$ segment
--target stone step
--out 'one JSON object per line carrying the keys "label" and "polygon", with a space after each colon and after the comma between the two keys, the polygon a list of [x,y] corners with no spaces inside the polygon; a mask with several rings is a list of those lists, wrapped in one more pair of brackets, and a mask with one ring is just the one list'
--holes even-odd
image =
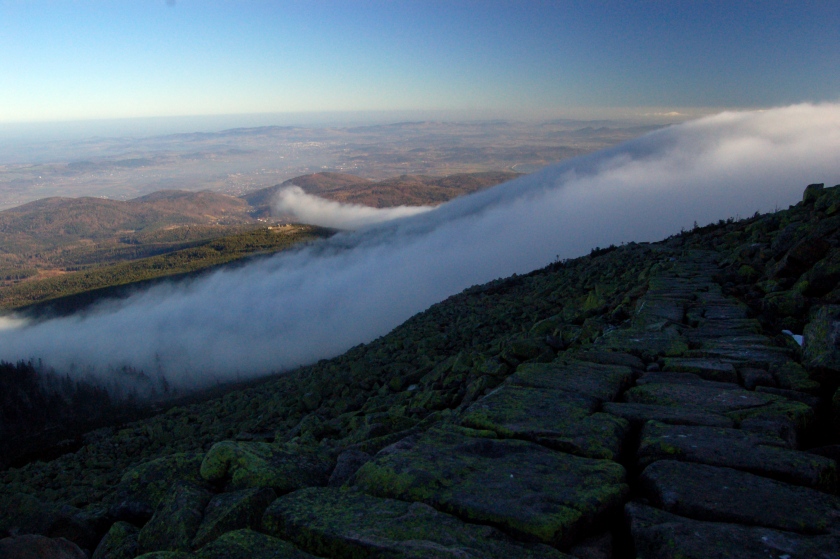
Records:
{"label": "stone step", "polygon": [[344,491],[333,488],[307,488],[285,495],[272,503],[263,515],[262,528],[266,533],[291,541],[310,553],[330,558],[385,557],[396,559],[447,558],[456,559],[464,557],[489,559],[500,557],[529,559],[550,558],[561,559],[567,556],[548,546],[539,544],[526,544],[513,541],[495,528],[466,523],[451,515],[439,512],[430,506],[420,503],[373,497],[360,492]]}
{"label": "stone step", "polygon": [[669,512],[697,520],[745,524],[808,534],[840,533],[840,498],[804,487],[792,485],[733,469],[677,461],[661,460],[650,465],[641,473],[640,482],[643,493],[652,504]]}
{"label": "stone step", "polygon": [[513,386],[504,386],[469,406],[462,415],[460,424],[468,427],[493,431],[500,437],[526,439],[558,450],[585,457],[614,459],[618,457],[629,427],[627,422],[612,415],[598,412],[601,403],[598,399],[561,390],[541,389]]}
{"label": "stone step", "polygon": [[649,384],[679,384],[726,390],[741,389],[740,385],[735,383],[711,381],[704,378],[696,374],[687,372],[675,372],[665,371],[663,372],[651,372],[643,374],[636,382],[637,386],[641,386]]}
{"label": "stone step", "polygon": [[681,372],[692,373],[706,380],[733,383],[738,383],[739,378],[736,370],[731,360],[686,358],[668,358],[663,361],[663,370],[669,372]]}
{"label": "stone step", "polygon": [[602,401],[611,401],[616,399],[626,387],[632,383],[633,371],[628,367],[613,365],[606,365],[560,358],[550,363],[531,363],[520,365],[507,380],[506,384],[542,389],[564,390],[592,397]]}
{"label": "stone step", "polygon": [[742,367],[766,368],[772,365],[786,362],[790,359],[789,352],[783,349],[768,346],[719,343],[709,343],[704,348],[686,351],[684,356],[694,358],[708,358],[720,360],[729,360],[738,362]]}
{"label": "stone step", "polygon": [[422,501],[440,510],[470,521],[498,526],[521,537],[560,546],[568,546],[619,508],[628,494],[624,467],[612,461],[584,458],[550,450],[535,443],[509,439],[503,440],[474,437],[450,430],[434,428],[418,438],[404,441],[382,451],[356,473],[354,485],[371,495],[408,501]]}
{"label": "stone step", "polygon": [[676,460],[732,468],[794,484],[832,493],[837,489],[837,465],[833,460],[820,456],[788,449],[784,440],[779,437],[736,429],[695,426],[670,425],[652,421],[644,425],[636,460],[641,467],[645,467],[659,460]]}
{"label": "stone step", "polygon": [[[750,391],[723,383],[707,384],[662,383],[638,385],[626,391],[623,396],[625,402],[634,403],[675,406],[689,405],[705,409],[714,413],[723,414],[738,412],[735,416],[742,418],[757,415],[770,416],[774,410],[791,419],[797,419],[804,424],[813,416],[813,411],[806,405],[788,400],[784,397],[772,394]],[[797,415],[790,417],[791,413]]]}
{"label": "stone step", "polygon": [[572,354],[568,353],[569,357],[576,360],[600,364],[625,366],[635,370],[645,370],[645,364],[642,360],[635,356],[627,353],[606,351],[587,350]]}
{"label": "stone step", "polygon": [[623,418],[630,422],[631,426],[640,427],[648,421],[654,420],[662,423],[678,425],[695,425],[717,427],[727,427],[731,428],[735,426],[735,421],[724,415],[712,413],[704,409],[693,406],[668,406],[645,404],[610,402],[603,404],[603,411]]}
{"label": "stone step", "polygon": [[646,361],[652,361],[662,356],[679,356],[688,351],[688,340],[677,332],[673,331],[654,332],[641,329],[629,329],[625,330],[615,330],[604,334],[604,336],[596,342],[599,346],[615,351],[630,353]]}
{"label": "stone step", "polygon": [[625,505],[625,515],[629,523],[636,550],[636,557],[640,559],[666,559],[670,558],[699,559],[713,558],[750,559],[813,559],[817,558],[836,559],[840,548],[840,535],[806,535],[760,527],[745,526],[737,524],[691,520],[634,502]]}

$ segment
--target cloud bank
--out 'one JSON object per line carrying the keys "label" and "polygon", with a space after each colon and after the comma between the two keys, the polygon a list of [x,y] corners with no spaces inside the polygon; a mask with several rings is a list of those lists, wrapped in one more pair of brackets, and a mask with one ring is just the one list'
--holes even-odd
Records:
{"label": "cloud bank", "polygon": [[364,228],[235,269],[223,270],[187,284],[159,286],[124,300],[106,303],[82,315],[0,330],[0,359],[40,358],[56,368],[107,374],[108,367],[130,366],[165,373],[176,386],[199,386],[234,377],[254,376],[330,357],[385,333],[415,313],[471,285],[531,270],[555,259],[582,255],[594,247],[630,241],[656,241],[690,226],[795,204],[807,183],[824,182],[830,185],[840,183],[840,104],[794,106],[758,112],[728,112],[660,130],[608,150],[555,165],[528,176],[450,202],[425,213]]}
{"label": "cloud bank", "polygon": [[309,224],[348,230],[353,230],[399,218],[421,214],[433,209],[433,206],[401,206],[389,208],[375,208],[367,206],[354,204],[344,204],[305,193],[301,187],[291,186],[278,191],[272,205],[274,215],[292,215],[300,221]]}

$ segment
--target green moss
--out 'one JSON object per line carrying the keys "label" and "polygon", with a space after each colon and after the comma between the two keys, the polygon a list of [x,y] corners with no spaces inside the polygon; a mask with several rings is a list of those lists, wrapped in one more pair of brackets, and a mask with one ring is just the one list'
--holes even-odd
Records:
{"label": "green moss", "polygon": [[332,460],[318,451],[280,446],[266,443],[223,441],[212,446],[201,465],[201,475],[206,481],[216,482],[229,479],[229,484],[232,489],[239,489],[255,487],[271,487],[280,494],[311,485],[321,485],[325,484],[333,464]]}

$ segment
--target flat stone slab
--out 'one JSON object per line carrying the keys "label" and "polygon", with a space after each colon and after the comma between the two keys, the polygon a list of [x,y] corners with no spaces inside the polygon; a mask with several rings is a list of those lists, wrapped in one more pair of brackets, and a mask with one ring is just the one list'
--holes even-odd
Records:
{"label": "flat stone slab", "polygon": [[440,512],[423,503],[373,497],[357,491],[347,491],[334,488],[308,488],[285,495],[272,503],[263,515],[262,528],[265,532],[293,542],[312,553],[326,557],[366,557],[370,556],[394,558],[492,558],[501,557],[537,559],[542,557],[559,559],[569,557],[543,544],[525,544],[513,541],[493,527],[466,523],[451,515]]}
{"label": "flat stone slab", "polygon": [[728,320],[705,320],[697,327],[687,332],[688,338],[693,341],[711,340],[731,337],[761,335],[762,328],[760,322],[754,319],[732,319]]}
{"label": "flat stone slab", "polygon": [[628,367],[561,359],[550,363],[531,363],[520,365],[506,382],[512,385],[543,389],[563,390],[589,396],[602,401],[613,401],[632,381],[633,371]]}
{"label": "flat stone slab", "polygon": [[777,395],[734,388],[704,385],[672,383],[652,383],[637,386],[625,392],[623,398],[630,403],[650,404],[665,406],[701,408],[716,414],[726,415],[738,423],[747,419],[760,419],[789,421],[800,432],[806,430],[814,420],[814,410],[800,402],[792,401]]}
{"label": "flat stone slab", "polygon": [[676,461],[662,460],[649,465],[641,475],[640,481],[645,495],[652,504],[669,512],[698,520],[745,524],[809,534],[840,533],[840,498],[808,488],[784,483],[738,470]]}
{"label": "flat stone slab", "polygon": [[658,460],[676,460],[732,468],[771,478],[828,492],[834,492],[837,481],[837,465],[833,460],[820,456],[788,449],[784,440],[779,437],[736,429],[696,426],[670,425],[651,421],[644,425],[637,457],[639,465],[645,467]]}
{"label": "flat stone slab", "polygon": [[683,372],[692,373],[706,380],[731,383],[738,383],[738,377],[737,371],[732,362],[713,359],[679,358],[664,359],[663,370],[669,372]]}
{"label": "flat stone slab", "polygon": [[719,344],[734,345],[761,346],[767,346],[772,347],[772,339],[766,336],[758,334],[742,334],[738,335],[720,336],[710,339],[706,339],[700,342],[700,348],[707,347],[712,348]]}
{"label": "flat stone slab", "polygon": [[627,402],[648,404],[678,406],[689,405],[721,414],[746,408],[753,408],[767,405],[783,398],[774,395],[744,390],[737,387],[730,387],[710,386],[706,384],[666,383],[650,383],[639,385],[625,392],[624,398]]}
{"label": "flat stone slab", "polygon": [[624,420],[611,415],[597,412],[600,402],[595,398],[560,390],[542,389],[513,386],[503,386],[470,406],[465,412],[460,422],[463,426],[494,431],[500,437],[525,439],[559,450],[585,457],[615,459],[618,455],[630,425]]}
{"label": "flat stone slab", "polygon": [[661,356],[679,356],[688,351],[687,339],[682,336],[669,331],[659,332],[653,332],[635,328],[624,330],[615,330],[605,334],[599,343],[609,349],[629,353],[647,361],[651,361]]}
{"label": "flat stone slab", "polygon": [[639,427],[648,421],[653,420],[663,423],[679,425],[693,425],[730,428],[735,426],[734,420],[724,415],[715,414],[701,408],[690,406],[669,406],[629,403],[608,402],[603,404],[603,411],[626,419],[633,426]]}
{"label": "flat stone slab", "polygon": [[711,302],[704,304],[704,317],[708,319],[746,319],[748,316],[748,307],[726,301],[715,304]]}
{"label": "flat stone slab", "polygon": [[681,323],[685,315],[685,307],[690,301],[686,299],[676,298],[659,298],[647,297],[638,303],[635,314],[634,320],[639,320],[645,322],[654,322],[665,319],[675,323]]}
{"label": "flat stone slab", "polygon": [[692,520],[637,503],[628,503],[625,508],[625,515],[629,523],[636,550],[636,556],[640,559],[772,559],[838,559],[840,546],[840,537],[833,535],[806,535],[760,527],[745,526],[737,524]]}
{"label": "flat stone slab", "polygon": [[683,384],[728,390],[742,388],[738,384],[726,382],[720,382],[707,380],[694,373],[684,372],[651,372],[643,374],[636,382],[637,385],[655,384],[669,383],[674,384]]}
{"label": "flat stone slab", "polygon": [[596,363],[608,365],[616,365],[629,367],[633,369],[644,370],[646,365],[642,360],[635,356],[627,353],[606,351],[588,350],[572,354],[573,358],[580,361]]}
{"label": "flat stone slab", "polygon": [[690,350],[685,353],[685,357],[700,358],[708,358],[720,360],[731,360],[736,361],[745,367],[765,368],[775,364],[784,363],[790,359],[789,353],[783,349],[757,345],[751,346],[736,344],[710,344],[700,349]]}
{"label": "flat stone slab", "polygon": [[357,472],[354,485],[373,495],[411,501],[421,501],[468,521],[496,525],[524,537],[558,545],[569,545],[583,532],[620,506],[628,491],[623,467],[613,461],[584,458],[550,450],[538,444],[519,440],[472,437],[435,427],[417,439],[401,441],[393,450],[386,448]]}

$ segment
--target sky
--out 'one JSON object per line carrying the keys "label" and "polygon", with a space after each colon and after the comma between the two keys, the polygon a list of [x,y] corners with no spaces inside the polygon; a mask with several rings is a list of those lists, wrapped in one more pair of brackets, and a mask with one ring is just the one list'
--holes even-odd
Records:
{"label": "sky", "polygon": [[534,116],[608,113],[617,109],[677,111],[698,107],[759,108],[802,102],[840,101],[840,1],[718,1],[542,1],[530,0],[318,1],[126,0],[100,1],[0,0],[0,124],[150,117],[348,111],[473,111]]}

